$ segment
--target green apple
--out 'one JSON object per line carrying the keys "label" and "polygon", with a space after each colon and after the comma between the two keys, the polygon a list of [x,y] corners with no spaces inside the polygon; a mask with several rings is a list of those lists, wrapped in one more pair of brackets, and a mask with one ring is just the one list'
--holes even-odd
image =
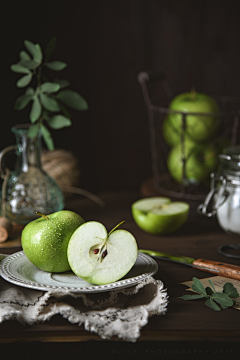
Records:
{"label": "green apple", "polygon": [[[218,114],[220,113],[219,107],[216,101],[208,95],[192,91],[193,92],[188,92],[177,95],[170,103],[169,108],[171,110],[188,113],[198,113],[198,115],[193,114],[186,116],[186,125],[185,136],[195,142],[204,142],[213,136],[217,131],[219,124],[219,118]],[[182,114],[170,112],[167,116],[163,124],[163,135],[167,143],[172,146],[180,142],[182,127]],[[207,113],[214,115],[203,115]]]}
{"label": "green apple", "polygon": [[85,223],[74,232],[69,242],[67,254],[69,263],[72,270],[76,275],[93,284],[101,285],[111,283],[119,280],[128,273],[135,263],[138,253],[138,249],[136,241],[133,235],[129,232],[125,230],[117,230],[121,223],[108,233],[104,225],[95,221],[90,221]]}
{"label": "green apple", "polygon": [[72,211],[66,210],[62,210],[46,216],[38,213],[41,216],[27,224],[22,231],[21,240],[22,247],[26,256],[34,265],[43,270],[49,272],[62,272],[69,271],[70,268],[67,257],[67,249],[70,238],[73,233],[78,227],[84,223],[84,221],[80,215]]}
{"label": "green apple", "polygon": [[[197,184],[206,179],[209,174],[214,170],[217,164],[217,158],[218,154],[216,148],[210,145],[206,145],[196,144],[190,141],[186,141],[184,144],[185,164],[185,177],[189,183],[193,183]],[[167,160],[167,164],[169,172],[176,181],[180,183],[182,182],[183,172],[182,147],[180,143],[177,146],[173,147],[169,153]]]}
{"label": "green apple", "polygon": [[189,211],[189,204],[182,202],[171,202],[171,199],[164,197],[153,197],[149,198],[145,198],[138,200],[132,204],[131,210],[133,218],[139,227],[146,232],[151,234],[158,235],[170,233],[180,228],[186,221],[188,217]]}

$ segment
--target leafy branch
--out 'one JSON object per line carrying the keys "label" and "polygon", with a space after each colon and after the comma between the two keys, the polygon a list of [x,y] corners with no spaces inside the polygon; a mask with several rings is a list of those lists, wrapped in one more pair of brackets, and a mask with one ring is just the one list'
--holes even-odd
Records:
{"label": "leafy branch", "polygon": [[239,297],[239,293],[232,283],[228,282],[224,284],[222,292],[216,292],[214,285],[211,280],[208,280],[211,287],[204,287],[200,280],[194,277],[192,280],[194,282],[191,287],[193,291],[194,291],[198,294],[194,295],[185,295],[179,298],[186,300],[192,300],[204,298],[208,300],[205,301],[205,305],[212,309],[216,311],[221,311],[221,308],[224,309],[231,307],[237,303],[234,299]]}
{"label": "leafy branch", "polygon": [[[14,72],[24,75],[16,82],[17,87],[22,88],[27,87],[24,94],[16,99],[14,106],[15,110],[22,110],[31,102],[31,108],[29,116],[31,124],[28,131],[28,137],[32,138],[37,136],[40,129],[43,137],[49,151],[54,149],[54,143],[48,127],[54,130],[72,126],[71,116],[66,106],[79,111],[83,111],[88,109],[88,105],[85,99],[77,92],[66,88],[71,84],[66,79],[54,79],[51,83],[43,73],[45,68],[55,71],[61,71],[66,68],[67,64],[62,61],[50,61],[53,53],[56,47],[56,39],[54,36],[47,45],[43,53],[39,44],[35,44],[25,39],[24,44],[27,51],[20,51],[18,63],[11,65],[10,69]],[[35,82],[35,88],[28,86],[31,82]]]}

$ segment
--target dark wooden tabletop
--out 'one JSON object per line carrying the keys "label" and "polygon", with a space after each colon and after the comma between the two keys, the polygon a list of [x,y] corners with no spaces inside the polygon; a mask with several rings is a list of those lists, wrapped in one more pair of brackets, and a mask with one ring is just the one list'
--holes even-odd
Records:
{"label": "dark wooden tabletop", "polygon": [[[212,277],[213,275],[193,268],[164,261],[158,260],[159,269],[154,277],[163,281],[169,296],[169,303],[166,315],[160,316],[152,316],[146,326],[142,328],[140,337],[137,342],[145,345],[145,349],[149,349],[147,344],[159,342],[169,349],[169,344],[187,344],[188,349],[196,347],[196,343],[205,342],[212,344],[224,344],[225,355],[233,352],[240,339],[240,311],[231,308],[220,312],[214,311],[204,305],[204,301],[198,300],[188,302],[178,298],[186,293],[186,287],[180,283],[190,280],[195,276],[199,278]],[[220,227],[215,218],[211,219],[203,217],[196,212],[197,203],[192,203],[189,218],[181,229],[171,234],[162,236],[149,235],[140,230],[134,222],[131,213],[131,204],[142,196],[138,193],[129,192],[127,193],[108,193],[100,195],[107,205],[103,208],[88,199],[80,197],[74,197],[67,200],[65,208],[77,212],[86,220],[96,220],[102,222],[109,230],[121,221],[125,220],[124,228],[129,231],[136,237],[139,248],[150,249],[198,258],[205,258],[240,265],[240,260],[227,259],[217,252],[217,248],[222,244],[239,243],[239,238],[225,233]],[[30,326],[24,326],[16,322],[6,321],[0,325],[0,345],[10,346],[9,344],[28,341],[44,343],[71,343],[74,349],[73,343],[82,343],[91,341],[104,342],[98,335],[84,330],[83,326],[72,325],[60,316],[55,316],[49,322]],[[1,253],[12,253],[21,249],[16,246],[11,246],[8,240],[0,249]],[[123,354],[118,338],[113,338],[108,348],[114,353],[113,343],[117,342],[117,349]],[[155,345],[152,356],[161,350]],[[129,354],[133,351],[134,345],[128,344]]]}

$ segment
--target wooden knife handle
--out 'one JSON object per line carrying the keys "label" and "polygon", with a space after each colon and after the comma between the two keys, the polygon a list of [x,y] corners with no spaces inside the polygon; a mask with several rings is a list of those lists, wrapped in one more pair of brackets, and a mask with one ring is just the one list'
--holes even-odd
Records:
{"label": "wooden knife handle", "polygon": [[214,261],[203,259],[198,259],[193,262],[193,268],[199,266],[203,268],[201,270],[208,272],[213,273],[216,275],[234,279],[239,280],[240,280],[240,266],[233,265],[225,263]]}

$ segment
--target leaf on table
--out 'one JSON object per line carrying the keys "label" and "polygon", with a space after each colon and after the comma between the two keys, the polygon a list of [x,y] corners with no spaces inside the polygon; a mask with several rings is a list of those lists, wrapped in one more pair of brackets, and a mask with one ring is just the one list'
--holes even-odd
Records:
{"label": "leaf on table", "polygon": [[193,290],[201,294],[207,295],[205,288],[201,282],[200,280],[195,277],[192,278],[194,279],[192,279],[194,283],[193,283],[191,287],[192,289]]}
{"label": "leaf on table", "polygon": [[205,305],[212,309],[216,311],[221,311],[221,309],[212,298],[210,298],[206,300]]}
{"label": "leaf on table", "polygon": [[235,298],[239,297],[239,294],[237,290],[232,283],[228,282],[224,284],[223,289],[223,293],[227,295],[231,298]]}
{"label": "leaf on table", "polygon": [[185,300],[193,300],[207,297],[205,295],[197,294],[195,295],[184,295],[178,298]]}

